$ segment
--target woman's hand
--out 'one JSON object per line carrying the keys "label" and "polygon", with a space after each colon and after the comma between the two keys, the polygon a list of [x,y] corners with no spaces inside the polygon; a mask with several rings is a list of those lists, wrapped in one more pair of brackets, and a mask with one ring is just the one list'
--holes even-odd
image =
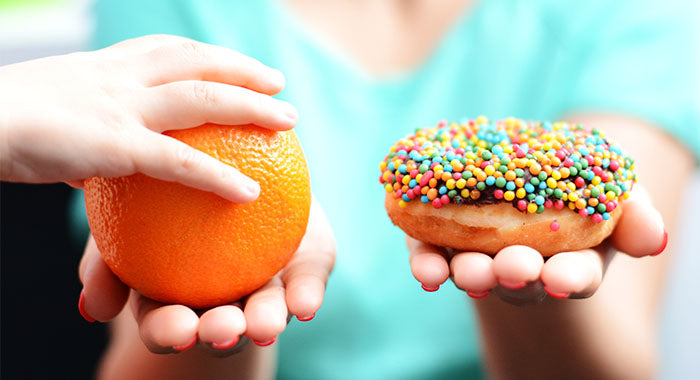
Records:
{"label": "woman's hand", "polygon": [[232,201],[243,202],[255,200],[259,191],[259,185],[231,167],[170,137],[163,135],[162,131],[195,127],[205,123],[228,125],[254,124],[274,130],[293,129],[298,117],[295,108],[289,104],[270,97],[284,89],[284,77],[280,72],[232,50],[175,36],[155,35],[125,41],[101,50],[51,57],[0,67],[0,104],[4,105],[0,119],[0,180],[39,183],[63,181],[79,188],[83,179],[95,176],[111,177],[128,175],[138,172],[167,181],[173,181],[217,194]]}
{"label": "woman's hand", "polygon": [[641,257],[661,253],[666,246],[667,237],[661,215],[652,205],[649,196],[643,187],[636,186],[628,200],[624,202],[623,214],[611,237],[597,247],[573,252],[561,252],[545,260],[537,251],[525,246],[512,246],[504,248],[493,257],[479,252],[454,252],[426,244],[407,236],[407,242],[410,252],[410,263],[413,274],[427,291],[435,290],[450,277],[457,287],[464,290],[473,298],[482,298],[492,292],[506,302],[519,305],[540,303],[548,294],[554,298],[586,298],[594,295],[602,280],[607,266],[617,250],[634,257]]}
{"label": "woman's hand", "polygon": [[319,204],[313,199],[308,228],[299,248],[288,265],[266,284],[241,301],[205,310],[194,310],[182,305],[166,305],[142,296],[121,283],[105,264],[93,240],[89,241],[80,265],[80,277],[84,287],[79,303],[80,312],[89,320],[109,321],[120,313],[128,299],[139,329],[141,339],[148,349],[155,353],[174,353],[188,349],[198,342],[203,349],[214,355],[225,356],[237,352],[247,339],[239,339],[244,336],[261,346],[272,344],[276,338],[285,328],[291,315],[295,315],[301,322],[311,320],[322,304],[326,283],[335,261],[335,244],[331,229]]}

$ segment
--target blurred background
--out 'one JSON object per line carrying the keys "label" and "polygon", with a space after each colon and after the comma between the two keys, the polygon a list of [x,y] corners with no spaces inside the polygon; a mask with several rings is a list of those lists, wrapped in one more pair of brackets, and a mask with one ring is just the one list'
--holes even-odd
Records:
{"label": "blurred background", "polygon": [[[70,230],[70,203],[80,200],[80,194],[64,184],[31,185],[2,182],[0,189],[1,304],[0,309],[0,379],[90,379],[108,338],[106,325],[85,322],[78,312],[77,301],[81,287],[77,275],[77,268],[82,252],[82,233]],[[663,362],[659,379],[700,379],[700,325],[697,317],[700,313],[700,275],[700,202],[689,202],[682,212],[679,232],[665,305],[659,329],[662,338]],[[42,57],[90,49],[91,32],[93,28],[90,0],[0,0],[0,66]],[[700,191],[700,171],[696,171],[690,186],[686,190],[686,196],[696,199]]]}

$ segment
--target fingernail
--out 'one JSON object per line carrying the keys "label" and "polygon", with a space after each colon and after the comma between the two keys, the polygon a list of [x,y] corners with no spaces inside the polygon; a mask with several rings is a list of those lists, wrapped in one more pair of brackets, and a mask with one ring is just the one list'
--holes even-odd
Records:
{"label": "fingernail", "polygon": [[264,347],[268,346],[272,344],[276,341],[276,337],[266,341],[261,341],[263,342],[253,340],[254,344],[258,345],[256,346]]}
{"label": "fingernail", "polygon": [[546,293],[550,296],[554,298],[561,299],[565,299],[569,297],[570,293],[566,292],[555,292],[550,289],[546,286],[544,286],[544,289]]}
{"label": "fingernail", "polygon": [[84,289],[82,289],[80,293],[78,306],[79,312],[84,319],[89,322],[95,322],[95,319],[90,316],[86,311],[85,308],[85,304]]}
{"label": "fingernail", "polygon": [[437,287],[433,288],[426,287],[425,285],[421,284],[422,289],[426,291],[427,292],[434,292],[438,290],[440,286],[438,285]]}
{"label": "fingernail", "polygon": [[513,290],[515,290],[523,288],[527,285],[526,281],[513,281],[501,279],[499,279],[499,283],[504,287]]}
{"label": "fingernail", "polygon": [[182,352],[187,350],[191,348],[197,341],[197,337],[195,336],[192,341],[187,344],[179,346],[173,346],[173,349],[178,352]]}
{"label": "fingernail", "polygon": [[260,187],[258,183],[252,180],[246,180],[244,184],[245,187],[247,191],[252,197],[257,197],[258,196],[260,191]]}
{"label": "fingernail", "polygon": [[660,249],[656,252],[652,254],[652,256],[656,256],[662,253],[665,249],[667,245],[668,241],[668,233],[665,229],[664,231],[664,236],[662,245]]}
{"label": "fingernail", "polygon": [[486,291],[477,292],[471,291],[467,291],[467,294],[472,298],[476,299],[480,299],[485,297],[489,295],[490,291],[491,290],[484,290]]}
{"label": "fingernail", "polygon": [[213,342],[211,343],[212,347],[218,350],[225,350],[230,348],[234,346],[238,343],[239,339],[238,335],[232,339],[221,343]]}
{"label": "fingernail", "polygon": [[290,104],[286,102],[281,102],[281,109],[284,114],[291,122],[295,123],[298,119],[298,113],[295,107]]}
{"label": "fingernail", "polygon": [[300,321],[304,322],[312,320],[315,316],[315,313],[314,313],[309,316],[305,317],[296,316],[298,317],[296,318]]}

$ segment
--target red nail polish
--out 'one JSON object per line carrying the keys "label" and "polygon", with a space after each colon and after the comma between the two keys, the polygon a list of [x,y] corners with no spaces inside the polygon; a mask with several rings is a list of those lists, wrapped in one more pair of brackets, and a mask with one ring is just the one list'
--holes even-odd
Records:
{"label": "red nail polish", "polygon": [[566,292],[555,292],[551,290],[546,286],[545,285],[544,289],[549,296],[554,298],[561,299],[565,299],[569,297],[570,293]]}
{"label": "red nail polish", "polygon": [[433,288],[429,288],[422,284],[421,285],[422,289],[426,291],[427,292],[434,292],[438,290],[440,286],[438,285],[437,287]]}
{"label": "red nail polish", "polygon": [[527,281],[512,281],[500,279],[499,282],[502,286],[508,289],[515,290],[523,288],[527,285]]}
{"label": "red nail polish", "polygon": [[261,342],[253,340],[254,344],[258,345],[256,346],[264,347],[268,346],[272,344],[276,341],[276,337],[270,340]]}
{"label": "red nail polish", "polygon": [[297,316],[297,319],[300,321],[304,322],[312,320],[315,316],[315,313],[314,313],[309,316],[305,317],[301,317]]}
{"label": "red nail polish", "polygon": [[197,337],[195,336],[193,340],[189,343],[184,345],[178,346],[173,346],[173,349],[178,352],[182,352],[187,350],[194,346],[197,341]]}
{"label": "red nail polish", "polygon": [[84,319],[89,322],[95,322],[95,319],[90,316],[86,311],[85,309],[85,305],[84,288],[80,293],[78,306],[79,312]]}
{"label": "red nail polish", "polygon": [[228,341],[222,343],[218,343],[214,342],[211,343],[212,347],[218,350],[225,350],[230,348],[234,346],[238,343],[239,339],[238,335],[236,337]]}
{"label": "red nail polish", "polygon": [[668,233],[665,229],[664,231],[664,236],[662,245],[660,249],[656,252],[652,254],[652,256],[656,256],[663,252],[665,249],[667,245],[668,241]]}
{"label": "red nail polish", "polygon": [[467,291],[467,294],[472,298],[476,299],[480,299],[485,297],[489,295],[490,291],[491,290],[487,290],[479,292]]}

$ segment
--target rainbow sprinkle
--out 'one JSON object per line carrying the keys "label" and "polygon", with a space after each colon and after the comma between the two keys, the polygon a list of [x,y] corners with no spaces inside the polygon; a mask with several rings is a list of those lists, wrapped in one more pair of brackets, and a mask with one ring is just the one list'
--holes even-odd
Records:
{"label": "rainbow sprinkle", "polygon": [[411,201],[430,203],[436,210],[447,204],[490,204],[500,202],[511,202],[514,207],[526,213],[540,213],[549,208],[560,210],[566,207],[584,217],[590,217],[597,223],[608,219],[620,200],[627,199],[636,179],[633,159],[624,155],[619,146],[605,137],[604,133],[595,129],[587,130],[583,126],[564,122],[551,123],[510,118],[493,122],[481,116],[464,123],[439,122],[437,126],[421,129],[397,142],[380,164],[381,174],[379,180],[403,208]]}

